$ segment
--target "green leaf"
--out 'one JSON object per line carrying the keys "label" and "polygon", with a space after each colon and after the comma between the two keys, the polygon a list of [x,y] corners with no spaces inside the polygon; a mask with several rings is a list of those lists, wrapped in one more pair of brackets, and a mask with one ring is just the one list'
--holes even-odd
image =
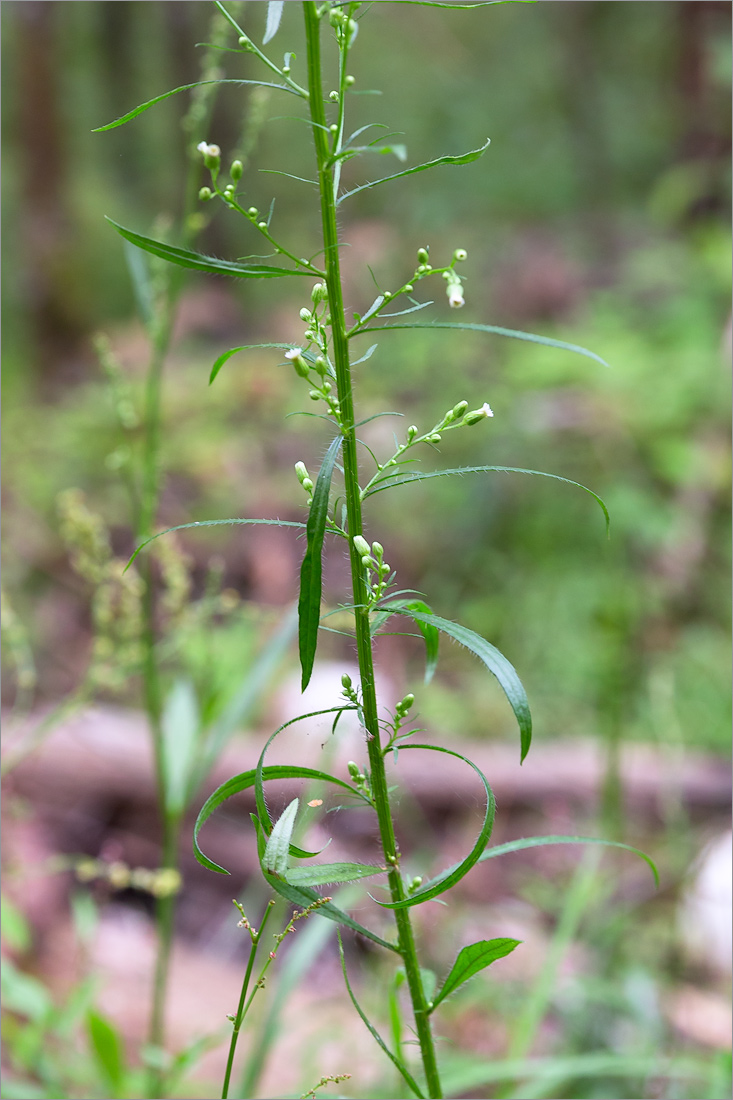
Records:
{"label": "green leaf", "polygon": [[40,980],[19,970],[10,958],[3,958],[3,963],[0,969],[0,985],[4,1010],[15,1013],[35,1022],[40,1022],[54,1011],[53,1001],[47,988]]}
{"label": "green leaf", "polygon": [[159,532],[144,540],[136,549],[127,562],[126,569],[130,567],[139,553],[152,542],[162,536],[174,531],[191,528],[199,528],[222,525],[271,525],[304,529],[306,525],[301,522],[275,519],[261,519],[229,518],[225,519],[204,521],[196,521],[174,526]]}
{"label": "green leaf", "polygon": [[382,907],[394,909],[405,908],[430,900],[449,890],[461,880],[478,861],[490,838],[495,814],[495,799],[487,780],[481,771],[471,760],[457,752],[441,747],[422,744],[423,745],[401,745],[400,751],[419,749],[443,753],[461,760],[472,768],[480,778],[486,794],[486,808],[484,820],[480,833],[472,849],[466,858],[458,864],[454,865],[433,878],[401,902],[378,902]]}
{"label": "green leaf", "polygon": [[567,844],[594,844],[618,848],[632,852],[645,861],[650,868],[654,877],[657,888],[659,887],[659,876],[657,868],[652,859],[642,851],[632,846],[617,841],[577,836],[550,835],[519,839],[486,849],[480,858],[481,862],[495,857],[517,851],[546,845]]}
{"label": "green leaf", "polygon": [[266,846],[262,862],[265,870],[284,878],[289,865],[290,842],[299,805],[299,799],[295,798],[288,805],[274,825]]}
{"label": "green leaf", "polygon": [[301,686],[304,692],[310,680],[316,653],[320,615],[322,587],[322,555],[328,511],[330,488],[335,463],[343,438],[338,435],[331,443],[321,466],[313,491],[313,497],[306,527],[307,546],[301,568],[298,609],[299,623],[299,653],[302,673]]}
{"label": "green leaf", "polygon": [[309,867],[288,869],[284,876],[287,882],[296,886],[307,887],[356,881],[385,872],[386,868],[372,865],[344,862],[316,865]]}
{"label": "green leaf", "polygon": [[608,363],[598,355],[581,346],[529,333],[519,330],[513,330],[496,326],[464,322],[432,322],[424,323],[419,322],[408,324],[379,325],[369,326],[360,332],[367,331],[381,331],[415,329],[434,330],[443,329],[454,330],[477,331],[517,339],[576,353],[592,359],[604,366],[609,367]]}
{"label": "green leaf", "polygon": [[256,264],[248,265],[220,259],[204,255],[159,241],[134,232],[121,226],[110,218],[105,218],[118,232],[123,238],[140,248],[162,259],[180,266],[213,274],[242,278],[269,278],[291,276],[313,276],[313,272],[296,269],[287,269]]}
{"label": "green leaf", "polygon": [[[463,625],[446,620],[434,615],[430,615],[398,605],[393,608],[396,613],[408,615],[417,623],[424,622],[447,634],[476,655],[496,678],[503,690],[511,706],[518,723],[520,732],[521,750],[520,763],[525,759],[530,747],[532,731],[532,721],[528,702],[524,688],[513,666],[502,653],[482,637]],[[386,610],[392,610],[391,602],[379,605]]]}
{"label": "green leaf", "polygon": [[213,382],[224,364],[233,356],[241,351],[264,348],[276,348],[284,350],[291,350],[296,345],[281,343],[262,343],[264,344],[246,345],[233,348],[219,356],[212,367],[209,379],[209,385]]}
{"label": "green leaf", "polygon": [[26,951],[31,947],[32,937],[30,926],[23,913],[8,896],[3,896],[0,908],[0,923],[2,938],[5,943],[11,950],[21,953]]}
{"label": "green leaf", "polygon": [[356,999],[349,982],[340,932],[338,937],[341,966],[347,991],[350,999],[359,1016],[377,1043],[397,1069],[415,1095],[420,1100],[424,1100],[424,1095],[403,1061],[391,1051],[364,1013]]}
{"label": "green leaf", "polygon": [[610,528],[610,516],[607,508],[601,497],[588,487],[571,479],[537,470],[500,466],[486,465],[455,468],[428,472],[416,472],[404,474],[402,472],[388,473],[374,487],[364,494],[365,499],[377,492],[393,487],[443,476],[462,475],[469,473],[490,472],[518,473],[526,475],[545,477],[572,485],[581,489],[590,495],[597,502],[605,517],[607,535]]}
{"label": "green leaf", "polygon": [[418,173],[440,165],[462,165],[470,163],[476,160],[483,154],[490,144],[490,138],[483,145],[475,150],[456,156],[447,155],[411,168],[406,169],[398,173],[359,186],[341,195],[338,200],[339,204],[345,199],[364,190],[373,188],[380,184]]}
{"label": "green leaf", "polygon": [[263,44],[267,44],[274,36],[279,28],[283,12],[284,4],[284,0],[268,0],[267,18],[265,34],[263,40]]}
{"label": "green leaf", "polygon": [[[439,640],[439,630],[428,621],[414,620],[424,639],[426,650],[426,662],[424,682],[429,683],[432,679],[438,662]],[[433,616],[432,608],[421,600],[396,600],[392,599],[384,610],[390,613],[400,607],[406,612],[416,611],[428,616]],[[384,620],[379,612],[375,625],[379,626]]]}
{"label": "green leaf", "polygon": [[[305,887],[293,886],[285,880],[267,871],[261,863],[262,875],[273,890],[291,903],[302,908],[306,908],[321,897],[315,890]],[[331,902],[319,906],[318,914],[339,924],[350,928],[381,946],[400,954],[398,945],[385,940],[353,919]],[[264,831],[256,815],[252,814],[251,818],[257,831],[258,850],[262,861],[266,843]]]}
{"label": "green leaf", "polygon": [[437,995],[433,998],[431,1012],[443,1000],[476,974],[498,959],[511,953],[522,941],[509,938],[497,938],[490,940],[483,940],[465,947],[459,953],[454,964],[442,985]]}
{"label": "green leaf", "polygon": [[124,1051],[121,1038],[117,1030],[108,1019],[95,1011],[91,1009],[87,1015],[87,1030],[97,1065],[102,1075],[109,1084],[114,1095],[118,1095],[121,1090],[125,1071],[124,1066]]}
{"label": "green leaf", "polygon": [[161,721],[165,808],[170,815],[179,816],[186,807],[189,782],[197,750],[200,722],[198,703],[193,683],[187,679],[177,679],[165,701]]}
{"label": "green leaf", "polygon": [[104,132],[123,125],[158,103],[180,93],[203,85],[216,84],[254,85],[274,88],[297,94],[294,90],[286,85],[253,80],[225,79],[198,81],[178,87],[141,104],[129,112],[110,123],[93,129],[92,132]]}

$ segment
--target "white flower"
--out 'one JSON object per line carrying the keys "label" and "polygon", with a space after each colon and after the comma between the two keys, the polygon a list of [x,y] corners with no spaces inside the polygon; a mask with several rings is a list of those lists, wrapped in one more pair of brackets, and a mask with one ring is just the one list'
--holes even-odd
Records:
{"label": "white flower", "polygon": [[493,417],[494,414],[489,404],[485,402],[482,406],[480,410],[476,410],[482,413],[486,417]]}
{"label": "white flower", "polygon": [[285,352],[284,357],[289,360],[295,360],[298,356],[302,354],[302,348],[298,347],[295,347]]}
{"label": "white flower", "polygon": [[208,156],[213,157],[219,157],[221,153],[220,147],[215,144],[209,144],[203,140],[197,145],[197,149],[204,157]]}
{"label": "white flower", "polygon": [[465,303],[465,301],[461,285],[457,283],[454,283],[449,286],[448,297],[449,305],[453,308],[461,308]]}

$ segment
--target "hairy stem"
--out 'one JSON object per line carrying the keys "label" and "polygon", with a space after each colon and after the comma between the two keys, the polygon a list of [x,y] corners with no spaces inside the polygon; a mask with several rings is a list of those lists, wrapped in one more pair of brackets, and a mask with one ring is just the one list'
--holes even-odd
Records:
{"label": "hairy stem", "polygon": [[[342,422],[345,493],[347,509],[356,636],[362,695],[362,703],[373,794],[384,857],[390,869],[388,879],[392,902],[403,901],[406,895],[399,867],[399,854],[394,831],[379,727],[367,593],[361,556],[353,544],[353,537],[363,533],[352,385],[341,280],[333,170],[327,165],[330,157],[323,97],[317,4],[311,0],[304,0],[304,9],[308,59],[309,104],[317,159],[327,286],[332,328],[332,350]],[[404,963],[424,1069],[430,1098],[442,1097],[435,1052],[409,911],[398,908],[395,912],[400,953]]]}

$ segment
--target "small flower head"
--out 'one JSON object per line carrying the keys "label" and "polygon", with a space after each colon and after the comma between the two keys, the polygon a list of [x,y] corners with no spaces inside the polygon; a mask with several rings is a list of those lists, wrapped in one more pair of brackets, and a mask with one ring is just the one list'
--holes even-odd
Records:
{"label": "small flower head", "polygon": [[467,250],[460,248],[455,250],[453,256],[454,260],[459,262],[467,259]]}
{"label": "small flower head", "polygon": [[241,160],[234,160],[230,168],[230,177],[235,182],[241,179],[243,172],[243,164]]}
{"label": "small flower head", "polygon": [[202,154],[206,167],[213,171],[219,168],[220,162],[221,151],[219,146],[202,141],[197,146],[197,150]]}
{"label": "small flower head", "polygon": [[292,362],[295,370],[298,375],[303,378],[308,378],[309,366],[302,354],[302,348],[296,347],[286,352],[284,357]]}
{"label": "small flower head", "polygon": [[449,304],[451,308],[460,308],[465,304],[465,300],[462,287],[460,283],[449,283],[447,290]]}
{"label": "small flower head", "polygon": [[353,543],[355,548],[360,555],[367,556],[371,556],[371,548],[365,538],[361,534],[353,537]]}

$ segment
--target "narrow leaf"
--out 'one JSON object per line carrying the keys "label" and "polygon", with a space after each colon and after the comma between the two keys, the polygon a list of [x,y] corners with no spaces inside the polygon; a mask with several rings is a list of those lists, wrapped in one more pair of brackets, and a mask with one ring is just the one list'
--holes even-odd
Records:
{"label": "narrow leaf", "polygon": [[198,737],[200,730],[200,719],[197,698],[192,682],[187,679],[177,679],[174,684],[165,702],[161,722],[162,745],[164,766],[165,808],[172,816],[178,816],[185,810],[190,776],[197,750]]}
{"label": "narrow leaf", "polygon": [[347,991],[351,1001],[358,1014],[374,1039],[395,1066],[410,1088],[419,1100],[424,1100],[424,1095],[403,1061],[391,1051],[364,1013],[356,999],[349,982],[340,932],[338,937],[341,966]]}
{"label": "narrow leaf", "polygon": [[224,364],[233,356],[241,351],[264,348],[276,348],[284,350],[291,350],[295,345],[282,343],[262,343],[264,344],[246,345],[240,346],[230,349],[218,357],[211,370],[208,384],[212,384]]}
{"label": "narrow leaf", "polygon": [[483,154],[490,144],[490,138],[483,145],[475,150],[456,156],[446,155],[402,171],[384,178],[361,185],[345,193],[338,199],[338,203],[355,194],[383,183],[427,170],[440,165],[462,165],[470,163],[476,160]]}
{"label": "narrow leaf", "polygon": [[[305,887],[294,886],[268,871],[261,865],[263,876],[274,891],[293,904],[305,909],[321,897],[315,890]],[[319,907],[318,914],[339,924],[348,927],[391,951],[399,953],[398,945],[385,940],[349,916],[330,901]],[[265,834],[255,814],[250,815],[257,831],[258,847],[261,860],[265,849]]]}
{"label": "narrow leaf", "polygon": [[379,345],[375,343],[369,347],[367,351],[357,360],[351,363],[351,367],[358,365],[367,360],[371,357]]}
{"label": "narrow leaf", "polygon": [[287,882],[294,886],[307,887],[356,881],[385,872],[386,868],[372,865],[344,862],[330,863],[301,868],[289,868],[284,876]]}
{"label": "narrow leaf", "polygon": [[486,794],[486,808],[484,820],[480,833],[472,849],[464,860],[442,872],[401,902],[378,902],[382,907],[394,909],[405,908],[430,900],[447,891],[457,884],[479,860],[491,835],[495,812],[495,799],[487,780],[481,771],[471,760],[457,752],[441,747],[422,744],[423,745],[401,745],[400,751],[420,749],[443,753],[461,760],[472,768],[480,778]]}
{"label": "narrow leaf", "polygon": [[529,333],[519,330],[513,330],[496,326],[464,322],[434,322],[424,323],[418,322],[409,324],[398,324],[382,326],[376,325],[368,327],[367,331],[381,331],[405,329],[418,329],[435,330],[440,329],[474,331],[517,339],[576,353],[590,358],[604,366],[609,367],[608,363],[598,355],[581,346]]}
{"label": "narrow leaf", "polygon": [[522,941],[509,938],[498,938],[490,940],[483,940],[465,947],[459,953],[454,964],[439,991],[433,999],[431,1011],[443,1000],[476,974],[498,959],[511,953]]}
{"label": "narrow leaf", "polygon": [[307,546],[301,569],[298,610],[299,622],[299,652],[302,674],[301,686],[304,692],[310,680],[316,652],[319,626],[322,588],[322,555],[328,510],[330,487],[335,463],[343,439],[338,435],[330,445],[324,459],[315,484],[306,528]]}
{"label": "narrow leaf", "polygon": [[259,519],[229,518],[219,520],[197,521],[173,526],[145,539],[137,548],[127,562],[126,569],[130,567],[139,553],[147,546],[158,538],[171,532],[183,529],[208,527],[222,525],[271,525],[287,527],[293,527],[303,529],[306,525],[301,522],[275,519]]}
{"label": "narrow leaf", "polygon": [[300,801],[296,797],[288,805],[274,825],[266,846],[263,858],[263,865],[265,869],[281,877],[285,876],[289,863],[290,842]]}
{"label": "narrow leaf", "polygon": [[204,255],[159,241],[134,232],[121,226],[110,218],[105,218],[118,232],[123,238],[140,248],[167,261],[183,267],[215,274],[241,278],[269,278],[291,276],[313,276],[312,272],[295,269],[287,269],[262,265],[245,265]]}
{"label": "narrow leaf", "polygon": [[610,516],[604,501],[592,490],[583,484],[561,476],[541,471],[519,468],[500,466],[486,465],[465,467],[427,472],[416,472],[404,474],[400,471],[393,473],[389,473],[364,495],[364,499],[385,489],[414,482],[422,481],[438,477],[484,472],[493,472],[516,473],[527,475],[544,477],[560,481],[581,489],[587,493],[597,502],[605,517],[607,535],[610,528]]}
{"label": "narrow leaf", "polygon": [[659,887],[659,876],[657,868],[652,859],[642,851],[632,846],[616,841],[599,838],[594,838],[575,836],[550,835],[519,839],[486,849],[480,858],[480,862],[494,857],[518,851],[540,846],[562,844],[595,844],[617,848],[632,852],[645,861],[650,868],[654,877],[657,888]]}
{"label": "narrow leaf", "polygon": [[[471,651],[482,661],[499,682],[512,708],[520,730],[521,750],[520,763],[524,760],[531,744],[532,722],[528,702],[524,688],[513,666],[501,652],[479,635],[464,626],[457,624],[434,615],[427,615],[417,610],[396,606],[394,609],[396,613],[409,615],[417,623],[424,622],[447,634]],[[381,605],[386,610],[390,610],[390,603]]]}
{"label": "narrow leaf", "polygon": [[266,27],[263,44],[267,44],[274,36],[279,28],[283,12],[284,4],[284,0],[269,0],[268,5]]}
{"label": "narrow leaf", "polygon": [[87,1029],[95,1060],[103,1076],[114,1094],[118,1094],[124,1073],[124,1055],[122,1041],[118,1032],[108,1020],[97,1012],[90,1010],[87,1015]]}
{"label": "narrow leaf", "polygon": [[206,84],[221,84],[254,85],[274,88],[297,94],[294,90],[286,85],[253,80],[225,79],[198,81],[178,87],[141,104],[129,112],[110,123],[93,129],[92,132],[102,132],[116,128],[130,121],[156,104],[177,94]]}

